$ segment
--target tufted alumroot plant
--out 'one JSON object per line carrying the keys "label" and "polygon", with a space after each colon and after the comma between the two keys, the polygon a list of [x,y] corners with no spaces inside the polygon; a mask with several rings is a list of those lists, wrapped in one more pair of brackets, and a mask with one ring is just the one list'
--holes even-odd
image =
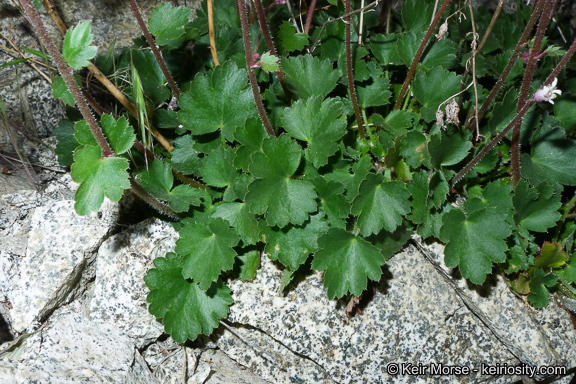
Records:
{"label": "tufted alumroot plant", "polygon": [[[60,141],[57,150],[62,164],[71,166],[72,177],[81,185],[76,194],[76,211],[82,215],[98,210],[105,196],[116,202],[128,188],[173,221],[180,235],[175,251],[155,260],[155,266],[145,277],[151,314],[163,319],[166,331],[179,343],[213,331],[233,303],[226,282],[232,279],[253,280],[262,257],[268,257],[284,267],[283,290],[301,270],[323,271],[328,298],[346,298],[353,305],[371,280],[380,280],[383,265],[415,235],[445,243],[445,263],[474,284],[483,284],[490,273],[506,274],[513,290],[525,297],[537,309],[548,304],[551,292],[575,298],[576,264],[575,247],[576,121],[575,39],[560,21],[552,23],[554,0],[535,0],[533,7],[522,4],[514,15],[471,8],[471,1],[444,1],[436,7],[427,0],[405,0],[398,14],[384,4],[346,0],[312,1],[309,9],[296,9],[290,1],[204,1],[192,22],[190,9],[167,2],[156,6],[146,23],[133,0],[130,4],[146,38],[135,39],[135,47],[97,58],[88,21],[66,31],[62,54],[50,42],[31,0],[20,0],[25,12],[62,75],[54,90],[82,113],[61,122],[56,132]],[[73,75],[80,68],[89,68],[119,102],[113,115],[80,90]]]}

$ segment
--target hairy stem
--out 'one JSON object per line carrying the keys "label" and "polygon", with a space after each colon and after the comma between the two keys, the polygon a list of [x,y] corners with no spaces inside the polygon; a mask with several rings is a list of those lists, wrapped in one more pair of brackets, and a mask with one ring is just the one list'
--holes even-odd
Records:
{"label": "hairy stem", "polygon": [[83,96],[74,78],[72,68],[66,64],[62,55],[59,50],[55,47],[48,34],[31,0],[20,0],[29,20],[38,34],[40,39],[54,61],[69,90],[74,98],[81,113],[88,124],[97,142],[102,149],[104,157],[114,156],[114,153],[90,109]]}
{"label": "hairy stem", "polygon": [[452,188],[482,159],[485,155],[491,151],[496,144],[500,142],[513,127],[515,123],[519,122],[534,102],[534,100],[530,99],[517,114],[510,124],[501,132],[484,148],[453,178],[451,186]]}
{"label": "hairy stem", "polygon": [[[471,161],[452,179],[452,188],[484,157],[512,128],[513,125],[521,121],[521,120],[530,107],[534,102],[534,98],[530,98],[524,105],[521,110],[517,112],[517,114],[510,124],[499,134]],[[565,55],[550,74],[543,84],[548,84],[552,83],[553,79],[557,77],[560,72],[576,52],[576,39],[575,39]]]}
{"label": "hairy stem", "polygon": [[[536,67],[537,58],[540,53],[540,49],[544,38],[545,32],[551,20],[552,12],[554,6],[555,0],[546,0],[537,30],[533,47],[530,51],[530,54],[521,89],[517,108],[517,112],[522,108],[528,97],[529,88],[533,78],[534,71]],[[517,122],[513,127],[513,131],[511,145],[512,181],[512,185],[516,186],[521,177],[520,164],[520,140],[521,122]]]}
{"label": "hairy stem", "polygon": [[[96,66],[90,63],[87,68],[91,74],[93,74],[100,83],[105,86],[120,103],[127,109],[129,113],[135,117],[137,117],[137,112],[135,108],[125,96],[122,91],[117,88]],[[67,28],[63,21],[55,10],[53,5],[47,0],[43,0],[45,8],[49,6],[52,11],[48,12],[55,24],[57,25],[63,36],[66,34]],[[149,129],[160,144],[169,152],[173,151],[173,146],[168,141],[160,132],[150,125]]]}
{"label": "hairy stem", "polygon": [[417,51],[413,61],[398,97],[395,105],[393,110],[398,110],[401,106],[409,85],[415,72],[417,64],[418,63],[425,48],[432,35],[433,32],[441,17],[449,4],[451,0],[444,0],[443,4],[430,25],[426,35],[425,36]]}
{"label": "hairy stem", "polygon": [[353,69],[352,64],[351,41],[351,17],[350,13],[351,9],[351,0],[345,0],[345,11],[348,16],[346,18],[345,30],[346,38],[345,36],[346,52],[346,58],[347,70],[348,82],[351,100],[353,105],[355,115],[358,126],[359,134],[361,138],[364,138],[365,136],[364,128],[354,84]]}
{"label": "hairy stem", "polygon": [[478,120],[481,120],[506,80],[519,56],[521,50],[525,45],[531,32],[533,27],[537,20],[542,10],[544,0],[536,0],[531,16],[527,25],[507,65],[492,89],[489,95],[480,108],[477,114],[475,112],[466,120],[465,128],[469,129],[476,116]]}
{"label": "hairy stem", "polygon": [[306,20],[304,31],[305,34],[309,34],[309,32],[313,16],[317,0],[311,0]]}
{"label": "hairy stem", "polygon": [[162,202],[158,200],[150,194],[139,184],[132,178],[130,178],[130,188],[132,192],[143,200],[147,203],[153,208],[159,212],[165,215],[174,219],[179,220],[183,218],[183,216],[173,211],[169,206]]}
{"label": "hairy stem", "polygon": [[166,78],[174,96],[178,99],[180,98],[180,91],[174,80],[168,70],[163,59],[161,54],[156,45],[156,44],[145,23],[136,4],[135,0],[129,0],[131,7],[141,29],[160,67],[162,72]]}
{"label": "hairy stem", "polygon": [[262,102],[261,96],[259,90],[258,85],[253,66],[253,59],[251,50],[249,26],[244,0],[236,0],[237,7],[241,24],[248,72],[249,80],[253,93],[255,101],[260,117],[269,136],[276,136],[272,126],[269,120]]}
{"label": "hairy stem", "polygon": [[[260,26],[262,32],[264,36],[267,47],[273,56],[277,56],[277,54],[269,30],[265,14],[262,7],[261,0],[254,0],[254,3]],[[279,69],[276,72],[277,76],[286,96],[289,98],[291,97],[291,93],[288,89],[285,82],[281,66],[280,60],[278,60],[278,65]]]}

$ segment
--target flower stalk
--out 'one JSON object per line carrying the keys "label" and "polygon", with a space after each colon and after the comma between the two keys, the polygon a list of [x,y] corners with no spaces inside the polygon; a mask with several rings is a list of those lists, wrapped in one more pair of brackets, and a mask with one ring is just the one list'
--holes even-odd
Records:
{"label": "flower stalk", "polygon": [[79,110],[89,126],[97,142],[101,148],[104,157],[109,157],[115,155],[84,98],[74,78],[73,69],[67,65],[60,51],[55,47],[46,30],[43,23],[38,14],[31,0],[21,0],[21,3],[29,20],[38,34],[40,39],[55,63],[62,77],[75,100]]}
{"label": "flower stalk", "polygon": [[246,8],[244,0],[236,0],[237,7],[241,24],[245,53],[247,64],[247,69],[249,77],[249,81],[252,89],[257,109],[264,126],[269,136],[276,136],[273,128],[269,120],[264,107],[258,86],[254,68],[254,64],[251,47],[250,38],[249,25]]}

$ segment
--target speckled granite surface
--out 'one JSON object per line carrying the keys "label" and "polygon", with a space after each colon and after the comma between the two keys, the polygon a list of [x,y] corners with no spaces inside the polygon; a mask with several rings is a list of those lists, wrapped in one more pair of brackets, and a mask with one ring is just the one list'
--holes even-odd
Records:
{"label": "speckled granite surface", "polygon": [[99,248],[96,275],[95,287],[90,307],[90,318],[114,323],[130,337],[138,348],[142,348],[156,340],[163,332],[163,325],[147,312],[146,296],[149,292],[142,278],[149,269],[153,268],[152,262],[156,257],[163,256],[173,248],[178,235],[171,226],[158,220],[150,219],[136,225],[122,232],[107,239]]}
{"label": "speckled granite surface", "polygon": [[[231,308],[230,321],[238,326],[237,331],[248,343],[230,334],[217,341],[220,348],[268,380],[278,382],[332,382],[345,383],[382,382],[408,383],[425,382],[449,383],[453,382],[474,383],[482,381],[512,383],[519,380],[519,376],[482,376],[480,371],[460,376],[427,376],[391,375],[387,372],[390,364],[424,366],[435,364],[462,366],[480,370],[482,364],[494,366],[506,364],[513,366],[524,364],[576,366],[575,355],[571,347],[576,334],[566,314],[552,309],[553,316],[559,316],[565,344],[558,340],[553,348],[549,339],[551,330],[545,324],[541,324],[533,311],[510,293],[501,281],[495,288],[492,296],[486,298],[473,295],[467,288],[464,294],[469,296],[466,302],[415,247],[409,247],[388,262],[384,279],[376,288],[376,293],[362,315],[348,319],[343,308],[325,297],[320,274],[316,273],[300,283],[284,296],[277,293],[282,274],[273,263],[265,259],[255,281],[248,283],[234,282],[232,286],[235,302]],[[277,344],[286,347],[285,355],[274,348]],[[315,364],[313,369],[306,367],[311,361]],[[469,305],[477,305],[477,310],[471,310]],[[490,322],[492,329],[483,320]]]}

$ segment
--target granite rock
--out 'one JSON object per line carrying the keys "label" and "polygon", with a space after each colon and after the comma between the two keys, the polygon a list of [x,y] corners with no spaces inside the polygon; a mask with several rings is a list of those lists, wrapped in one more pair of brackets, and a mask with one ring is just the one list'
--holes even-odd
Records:
{"label": "granite rock", "polygon": [[7,384],[41,383],[45,384],[80,383],[88,383],[92,384],[103,383],[151,384],[156,382],[142,357],[135,348],[129,337],[111,323],[97,320],[91,320],[72,312],[66,312],[58,316],[54,316],[44,327],[33,333],[20,336],[19,341],[10,348],[0,353],[0,382]]}

